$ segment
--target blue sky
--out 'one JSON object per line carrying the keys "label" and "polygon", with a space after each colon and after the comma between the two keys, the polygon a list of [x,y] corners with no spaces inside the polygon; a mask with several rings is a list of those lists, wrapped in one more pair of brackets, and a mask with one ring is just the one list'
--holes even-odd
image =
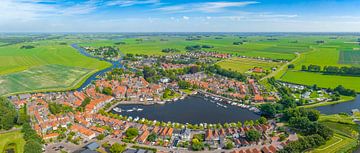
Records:
{"label": "blue sky", "polygon": [[0,0],[0,31],[3,32],[360,32],[360,0],[209,0],[110,0]]}

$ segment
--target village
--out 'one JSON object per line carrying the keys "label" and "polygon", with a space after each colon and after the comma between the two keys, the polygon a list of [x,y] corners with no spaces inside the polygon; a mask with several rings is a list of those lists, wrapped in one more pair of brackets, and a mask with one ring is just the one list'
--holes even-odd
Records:
{"label": "village", "polygon": [[[170,63],[168,59],[180,58],[180,55],[169,55],[163,63],[160,58],[148,57],[136,57],[137,60],[131,60],[125,61],[127,70],[106,74],[82,90],[74,91],[44,93],[22,94],[8,97],[18,109],[26,108],[30,118],[32,127],[46,143],[45,147],[57,144],[67,144],[71,146],[84,146],[90,142],[95,143],[99,142],[112,144],[116,143],[139,144],[149,147],[154,147],[161,151],[169,152],[185,150],[221,150],[226,149],[235,153],[248,152],[264,152],[274,153],[283,148],[288,143],[298,139],[296,134],[286,127],[275,120],[268,120],[263,117],[255,121],[244,123],[220,125],[210,124],[206,125],[201,124],[194,128],[182,123],[169,123],[158,121],[150,121],[144,118],[133,118],[111,113],[111,109],[121,113],[115,106],[119,104],[142,104],[146,105],[157,104],[163,104],[176,101],[192,94],[202,94],[206,98],[212,98],[220,105],[224,107],[229,104],[248,109],[255,113],[262,114],[255,104],[270,103],[277,101],[278,95],[272,91],[268,91],[254,79],[247,76],[244,81],[216,74],[205,72],[195,63],[200,61],[189,62],[192,58],[186,57],[206,57],[227,58],[229,55],[205,54],[200,53],[194,54],[190,52],[187,56],[181,55],[182,59],[187,59],[188,63]],[[156,64],[160,66],[159,70],[155,71],[153,75],[158,75],[157,71],[185,71],[177,73],[176,78],[165,75],[153,76],[147,76],[146,66],[153,66]],[[319,99],[332,94],[320,89],[302,93],[298,97],[309,98],[309,93],[316,92],[320,95],[317,100],[323,101],[332,99]],[[293,90],[302,90],[306,87],[285,83],[280,84]],[[54,147],[49,149],[56,152],[61,149],[70,152],[77,151],[79,147],[62,148]],[[81,152],[97,151],[102,148],[102,144],[97,144],[95,148],[81,150]],[[201,62],[208,62],[212,60],[204,60]]]}

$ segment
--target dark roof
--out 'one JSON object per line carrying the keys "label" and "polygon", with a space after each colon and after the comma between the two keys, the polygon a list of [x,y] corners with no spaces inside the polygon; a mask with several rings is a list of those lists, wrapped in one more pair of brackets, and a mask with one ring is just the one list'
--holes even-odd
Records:
{"label": "dark roof", "polygon": [[96,153],[98,152],[88,149],[85,150],[79,153]]}
{"label": "dark roof", "polygon": [[141,149],[139,149],[139,151],[138,149],[136,153],[146,153],[148,151]]}
{"label": "dark roof", "polygon": [[124,153],[136,153],[138,151],[134,149],[128,149],[123,152]]}
{"label": "dark roof", "polygon": [[95,150],[100,147],[98,143],[94,142],[91,143],[87,145],[86,144],[86,148],[91,150]]}

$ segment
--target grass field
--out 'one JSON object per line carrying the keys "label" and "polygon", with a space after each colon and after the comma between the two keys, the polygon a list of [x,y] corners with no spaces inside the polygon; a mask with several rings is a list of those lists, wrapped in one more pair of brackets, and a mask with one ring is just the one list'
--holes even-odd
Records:
{"label": "grass field", "polygon": [[360,51],[340,51],[339,63],[342,64],[349,64],[360,65]]}
{"label": "grass field", "polygon": [[23,138],[23,134],[19,131],[13,131],[15,132],[3,133],[5,134],[0,134],[0,152],[2,153],[4,149],[4,148],[7,144],[14,143],[16,144],[16,148],[15,153],[23,153],[24,151],[23,149],[25,144],[25,140]]}
{"label": "grass field", "polygon": [[[48,89],[51,90],[62,90],[72,88],[76,86],[87,76],[91,73],[93,73],[98,70],[108,67],[111,64],[88,57],[82,55],[70,46],[68,45],[59,45],[59,43],[55,41],[39,41],[37,42],[20,44],[0,47],[0,95],[12,93],[33,91],[41,89],[44,90]],[[36,47],[32,49],[19,49],[23,45],[31,45]]]}
{"label": "grass field", "polygon": [[360,91],[360,77],[345,76],[331,75],[324,75],[320,73],[305,72],[299,71],[288,71],[279,79],[286,82],[290,82],[299,84],[308,85],[312,85],[316,84],[320,87],[329,88],[334,88],[339,85],[342,85],[347,88],[351,89],[355,89],[356,91]]}
{"label": "grass field", "polygon": [[237,71],[242,73],[246,72],[255,67],[261,67],[262,69],[271,71],[271,68],[275,67],[279,67],[282,63],[277,62],[273,62],[260,60],[248,58],[232,58],[230,59],[224,60],[217,63],[219,65],[223,68],[226,69],[230,69],[234,71]]}
{"label": "grass field", "polygon": [[44,90],[61,89],[65,89],[70,86],[74,86],[80,81],[81,77],[92,72],[88,69],[58,65],[45,65],[39,66],[30,68],[30,69],[19,72],[9,74],[0,76],[0,81],[1,85],[7,88],[0,88],[0,95],[8,93],[25,92]]}

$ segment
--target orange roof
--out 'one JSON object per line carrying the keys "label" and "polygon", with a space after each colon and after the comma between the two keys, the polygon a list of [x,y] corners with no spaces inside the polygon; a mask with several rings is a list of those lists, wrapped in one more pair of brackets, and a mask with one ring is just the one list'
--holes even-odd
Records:
{"label": "orange roof", "polygon": [[149,131],[147,130],[145,130],[138,138],[137,140],[141,142],[145,142],[145,141],[149,134]]}
{"label": "orange roof", "polygon": [[272,153],[276,153],[277,150],[275,146],[271,145],[270,144],[269,149]]}
{"label": "orange roof", "polygon": [[261,95],[257,94],[256,94],[254,98],[255,101],[263,101],[264,99]]}
{"label": "orange roof", "polygon": [[71,129],[72,131],[76,131],[79,132],[84,135],[89,136],[96,134],[92,131],[86,128],[79,125],[75,125],[77,124],[73,125],[72,124]]}
{"label": "orange roof", "polygon": [[48,139],[57,137],[60,135],[57,133],[51,133],[49,134],[48,134],[44,136],[43,135],[43,139]]}

